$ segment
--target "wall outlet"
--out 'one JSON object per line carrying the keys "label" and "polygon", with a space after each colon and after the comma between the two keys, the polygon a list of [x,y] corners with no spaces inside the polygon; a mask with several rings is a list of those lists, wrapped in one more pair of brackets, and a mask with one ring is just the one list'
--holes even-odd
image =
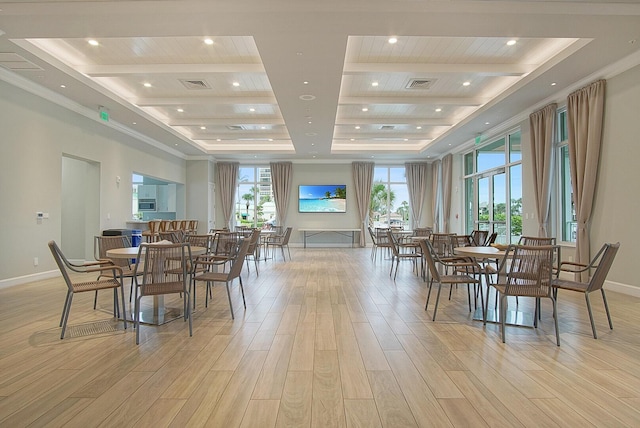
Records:
{"label": "wall outlet", "polygon": [[34,257],[33,262],[34,266],[38,266],[39,262],[39,261],[38,257]]}

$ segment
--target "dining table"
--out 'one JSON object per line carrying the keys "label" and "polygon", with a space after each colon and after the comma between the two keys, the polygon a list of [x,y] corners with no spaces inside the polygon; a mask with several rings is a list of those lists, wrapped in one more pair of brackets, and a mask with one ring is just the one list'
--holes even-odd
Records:
{"label": "dining table", "polygon": [[[507,254],[506,250],[501,249],[490,246],[465,246],[453,248],[454,255],[473,258],[479,263],[483,263],[490,259],[498,262],[498,266]],[[512,326],[527,327],[534,327],[534,320],[535,314],[518,310],[510,310],[506,311],[505,323]],[[489,309],[487,306],[486,321],[492,323],[499,323],[499,308]],[[475,320],[484,320],[483,312],[480,308],[475,311],[473,318]],[[489,295],[489,287],[490,275],[485,269],[485,280],[487,287],[487,291],[486,295],[488,301]]]}
{"label": "dining table", "polygon": [[[153,302],[151,306],[140,307],[139,318],[141,323],[153,325],[161,325],[179,318],[183,317],[183,306],[181,303],[179,307],[170,307],[165,305],[164,295],[152,296]],[[125,247],[107,250],[105,257],[115,259],[130,259],[134,260],[138,257],[139,251],[139,247]],[[191,255],[195,256],[204,254],[209,250],[205,247],[195,246],[191,246]],[[133,310],[126,311],[131,315],[133,321]],[[134,283],[137,284],[137,281],[134,277]]]}

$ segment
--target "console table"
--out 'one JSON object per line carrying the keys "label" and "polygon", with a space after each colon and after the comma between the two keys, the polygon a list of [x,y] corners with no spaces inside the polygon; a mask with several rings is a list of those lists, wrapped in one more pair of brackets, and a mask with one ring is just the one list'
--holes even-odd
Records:
{"label": "console table", "polygon": [[360,228],[355,228],[351,229],[347,228],[302,228],[298,230],[303,233],[303,238],[304,248],[306,248],[307,238],[320,234],[325,233],[333,233],[344,236],[350,236],[351,240],[352,248],[355,243],[355,237],[358,232],[360,232]]}

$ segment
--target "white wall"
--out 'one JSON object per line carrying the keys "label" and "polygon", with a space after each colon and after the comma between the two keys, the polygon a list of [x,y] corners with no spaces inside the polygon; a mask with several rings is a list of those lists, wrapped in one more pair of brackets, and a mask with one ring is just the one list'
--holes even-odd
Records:
{"label": "white wall", "polygon": [[[89,233],[96,234],[107,228],[125,228],[125,220],[130,220],[132,195],[131,177],[133,171],[179,183],[185,183],[186,174],[185,161],[158,150],[113,130],[102,124],[55,105],[27,92],[0,81],[0,213],[0,229],[4,233],[0,248],[0,286],[7,283],[2,280],[37,274],[57,269],[47,246],[48,240],[61,240],[62,166],[63,154],[100,163],[100,211],[99,228]],[[38,223],[35,216],[36,211],[48,212],[51,217]],[[34,257],[39,257],[39,266],[33,266]],[[121,176],[121,182],[116,184],[116,176]],[[184,211],[184,197],[181,205]]]}

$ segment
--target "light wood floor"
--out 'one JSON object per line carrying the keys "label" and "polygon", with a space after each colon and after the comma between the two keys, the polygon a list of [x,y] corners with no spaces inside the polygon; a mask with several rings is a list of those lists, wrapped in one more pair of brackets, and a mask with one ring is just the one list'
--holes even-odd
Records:
{"label": "light wood floor", "polygon": [[111,293],[101,293],[98,310],[92,310],[92,295],[77,295],[72,307],[68,337],[60,341],[58,323],[66,288],[60,278],[0,290],[0,426],[131,427],[261,427],[282,426],[303,427],[506,426],[567,426],[640,427],[640,300],[609,292],[615,330],[609,330],[600,300],[593,298],[599,339],[593,340],[582,295],[560,294],[559,311],[562,346],[556,346],[549,302],[543,302],[543,319],[538,329],[512,327],[507,329],[507,344],[501,343],[497,326],[474,321],[468,310],[466,288],[454,290],[451,302],[444,292],[436,322],[431,321],[432,308],[425,312],[426,285],[411,272],[410,263],[402,263],[395,283],[388,276],[389,260],[370,261],[370,249],[292,249],[293,261],[261,261],[259,274],[243,272],[248,309],[243,310],[236,282],[232,290],[237,319],[231,320],[223,287],[214,290],[214,303],[205,310],[202,287],[193,321],[193,337],[188,336],[188,326],[180,320],[161,326],[142,326],[140,346],[136,346],[133,326],[126,331],[110,317]]}

